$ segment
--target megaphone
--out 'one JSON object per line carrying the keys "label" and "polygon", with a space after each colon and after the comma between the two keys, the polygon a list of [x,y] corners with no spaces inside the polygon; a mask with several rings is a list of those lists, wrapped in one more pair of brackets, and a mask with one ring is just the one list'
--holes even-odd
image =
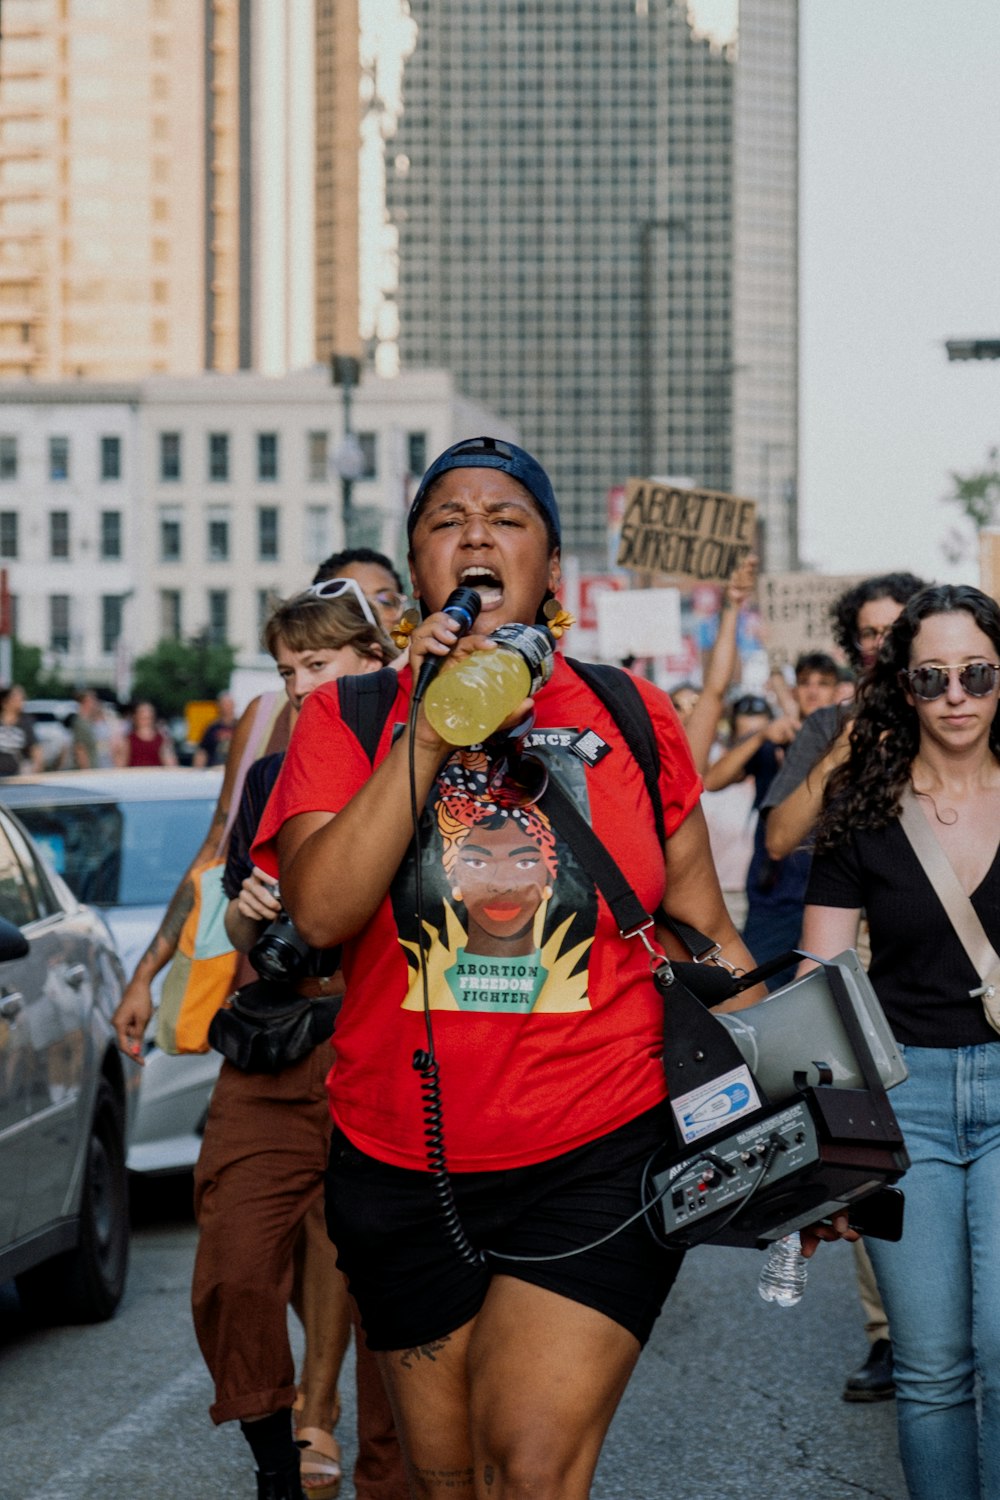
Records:
{"label": "megaphone", "polygon": [[[822,1083],[840,1088],[860,1088],[865,1085],[860,1065],[831,992],[827,970],[819,966],[744,1011],[714,1014],[732,1037],[754,1076],[774,1104],[795,1097],[804,1085],[816,1086]],[[888,1089],[905,1080],[908,1072],[872,986],[854,950],[847,950],[828,962],[841,972],[850,1004],[862,1029],[883,1087]]]}

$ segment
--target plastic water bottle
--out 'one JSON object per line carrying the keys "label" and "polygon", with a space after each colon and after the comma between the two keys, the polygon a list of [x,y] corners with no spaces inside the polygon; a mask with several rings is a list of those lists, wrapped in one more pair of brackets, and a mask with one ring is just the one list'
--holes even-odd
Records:
{"label": "plastic water bottle", "polygon": [[808,1270],[808,1261],[802,1256],[799,1233],[794,1233],[772,1243],[767,1253],[758,1281],[758,1293],[763,1300],[784,1307],[794,1306],[800,1301],[806,1285]]}
{"label": "plastic water bottle", "polygon": [[464,746],[481,743],[493,733],[525,698],[537,691],[551,676],[554,644],[551,634],[542,626],[511,624],[500,627],[491,635],[497,649],[478,651],[440,672],[430,683],[424,700],[426,716],[434,729],[449,745]]}

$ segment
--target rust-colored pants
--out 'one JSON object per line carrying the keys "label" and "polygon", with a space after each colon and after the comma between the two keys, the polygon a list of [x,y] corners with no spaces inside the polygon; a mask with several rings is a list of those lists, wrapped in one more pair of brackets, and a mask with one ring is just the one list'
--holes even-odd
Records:
{"label": "rust-colored pants", "polygon": [[[306,1058],[274,1075],[245,1073],[224,1061],[214,1090],[195,1178],[195,1208],[200,1231],[192,1287],[194,1327],[204,1357],[215,1382],[216,1399],[209,1411],[214,1422],[252,1418],[292,1406],[296,1398],[295,1366],[286,1325],[292,1288],[294,1248],[307,1215],[321,1203],[331,1126],[324,1081],[331,1062],[330,1043],[323,1043]],[[408,1491],[388,1403],[377,1366],[362,1337],[357,1339],[359,1500],[404,1500]],[[331,1317],[342,1317],[343,1299],[331,1285]],[[336,1276],[334,1253],[330,1246],[329,1274]]]}

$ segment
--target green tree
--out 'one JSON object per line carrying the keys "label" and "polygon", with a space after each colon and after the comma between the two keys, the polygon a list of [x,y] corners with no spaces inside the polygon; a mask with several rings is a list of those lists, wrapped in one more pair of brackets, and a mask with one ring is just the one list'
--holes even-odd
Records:
{"label": "green tree", "polygon": [[72,696],[72,689],[57,671],[50,671],[45,668],[41,648],[23,643],[15,638],[12,643],[11,663],[12,667],[12,680],[24,687],[27,698],[66,698]]}
{"label": "green tree", "polygon": [[950,530],[943,543],[943,549],[948,562],[958,562],[975,555],[979,531],[1000,524],[1000,448],[994,447],[988,451],[986,468],[964,475],[951,471],[952,489],[944,498],[947,503],[958,507],[961,513],[961,523]]}
{"label": "green tree", "polygon": [[236,658],[236,649],[225,643],[210,643],[202,637],[191,641],[163,640],[150,652],[136,659],[133,668],[133,699],[147,699],[154,703],[161,715],[172,717],[181,714],[186,703],[193,699],[212,699],[227,688]]}

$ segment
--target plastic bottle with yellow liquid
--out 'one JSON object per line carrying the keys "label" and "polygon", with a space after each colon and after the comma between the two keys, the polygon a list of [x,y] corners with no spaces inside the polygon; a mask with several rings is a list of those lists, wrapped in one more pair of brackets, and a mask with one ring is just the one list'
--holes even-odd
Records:
{"label": "plastic bottle with yellow liquid", "polygon": [[426,716],[433,728],[447,743],[462,747],[483,742],[494,732],[525,698],[535,693],[552,675],[554,639],[544,626],[513,623],[499,627],[491,636],[497,649],[476,651],[440,672],[427,688],[424,704]]}

